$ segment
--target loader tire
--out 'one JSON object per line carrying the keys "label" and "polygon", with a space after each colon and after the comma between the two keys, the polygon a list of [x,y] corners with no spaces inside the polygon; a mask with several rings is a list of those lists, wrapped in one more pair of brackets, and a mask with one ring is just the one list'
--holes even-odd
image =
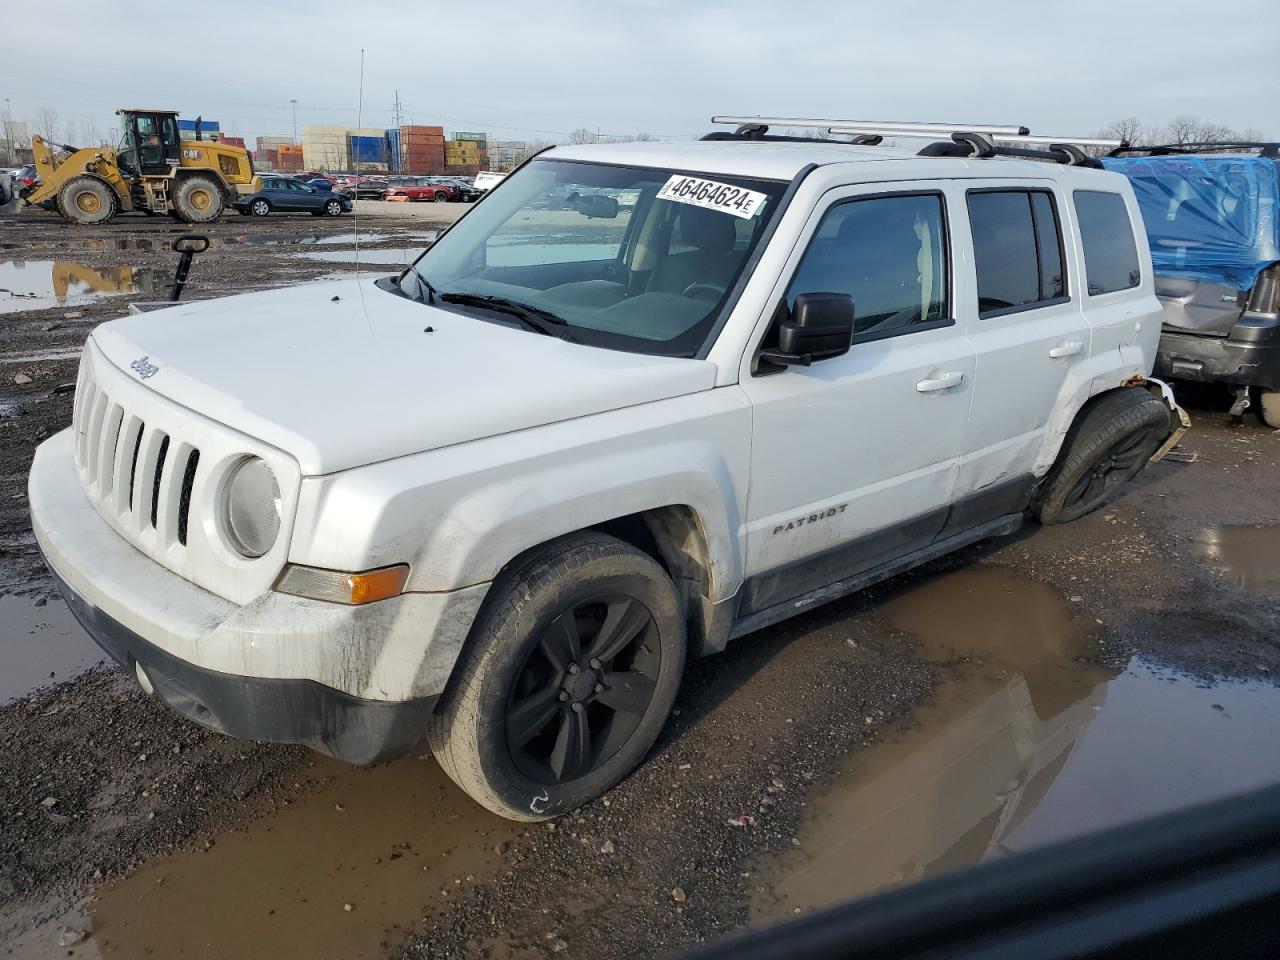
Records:
{"label": "loader tire", "polygon": [[174,192],[174,202],[176,211],[181,219],[189,223],[206,223],[216,220],[222,213],[225,205],[221,187],[213,179],[203,176],[191,176],[181,179]]}
{"label": "loader tire", "polygon": [[113,190],[103,180],[90,176],[78,176],[68,181],[59,191],[56,199],[58,212],[70,223],[81,225],[94,225],[109,222],[118,211],[118,200]]}

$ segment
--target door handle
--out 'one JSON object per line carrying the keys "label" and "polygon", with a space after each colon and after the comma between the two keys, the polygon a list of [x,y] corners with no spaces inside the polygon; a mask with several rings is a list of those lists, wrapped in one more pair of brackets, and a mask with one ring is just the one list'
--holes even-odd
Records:
{"label": "door handle", "polygon": [[1056,359],[1070,357],[1080,354],[1083,349],[1083,341],[1073,340],[1057,345],[1049,350],[1049,357]]}
{"label": "door handle", "polygon": [[944,390],[958,385],[963,382],[964,374],[960,371],[946,371],[937,377],[923,379],[916,384],[916,391],[922,393]]}

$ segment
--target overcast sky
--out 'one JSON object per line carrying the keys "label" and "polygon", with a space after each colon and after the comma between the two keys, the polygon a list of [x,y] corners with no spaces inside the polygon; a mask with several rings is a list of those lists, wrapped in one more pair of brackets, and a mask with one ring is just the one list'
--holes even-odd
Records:
{"label": "overcast sky", "polygon": [[837,0],[490,0],[456,3],[302,0],[225,0],[212,4],[125,2],[121,0],[43,0],[37,24],[29,21],[0,50],[0,90],[15,120],[29,120],[44,106],[77,123],[93,117],[106,134],[118,106],[166,107],[220,121],[225,132],[248,137],[292,134],[290,98],[297,98],[297,124],[357,124],[360,50],[365,49],[363,125],[390,127],[394,93],[398,88],[405,122],[441,124],[451,130],[483,130],[500,139],[562,139],[576,127],[599,128],[603,133],[687,136],[706,131],[711,113],[760,114],[1027,124],[1036,133],[1082,136],[1128,114],[1158,125],[1183,112],[1280,136],[1280,58],[1275,55],[1280,13],[1278,0],[1075,0],[1069,3],[992,0],[841,2]]}

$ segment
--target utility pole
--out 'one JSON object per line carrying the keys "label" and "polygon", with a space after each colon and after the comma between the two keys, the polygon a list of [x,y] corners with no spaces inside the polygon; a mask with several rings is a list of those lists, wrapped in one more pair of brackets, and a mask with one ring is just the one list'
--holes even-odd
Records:
{"label": "utility pole", "polygon": [[[393,106],[394,125],[397,130],[397,137],[399,129],[402,125],[402,120],[401,105],[398,94],[398,90],[396,90]],[[401,164],[399,153],[397,149],[397,154],[395,168],[394,172],[399,173]],[[392,159],[388,156],[388,160]]]}
{"label": "utility pole", "polygon": [[16,156],[15,147],[13,141],[13,128],[10,98],[5,96],[5,126],[4,130],[6,149],[6,164],[10,166],[14,165]]}
{"label": "utility pole", "polygon": [[290,101],[292,111],[293,123],[293,143],[295,144],[298,142],[297,137],[296,110],[297,99],[291,98]]}

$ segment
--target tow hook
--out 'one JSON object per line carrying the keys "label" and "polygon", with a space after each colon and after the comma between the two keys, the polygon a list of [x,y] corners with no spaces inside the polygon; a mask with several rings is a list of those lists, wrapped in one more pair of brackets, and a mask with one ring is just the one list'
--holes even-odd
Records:
{"label": "tow hook", "polygon": [[191,265],[196,253],[203,253],[211,246],[208,236],[187,234],[180,236],[174,240],[171,246],[173,251],[181,255],[175,274],[170,297],[170,302],[178,302],[185,286]]}

